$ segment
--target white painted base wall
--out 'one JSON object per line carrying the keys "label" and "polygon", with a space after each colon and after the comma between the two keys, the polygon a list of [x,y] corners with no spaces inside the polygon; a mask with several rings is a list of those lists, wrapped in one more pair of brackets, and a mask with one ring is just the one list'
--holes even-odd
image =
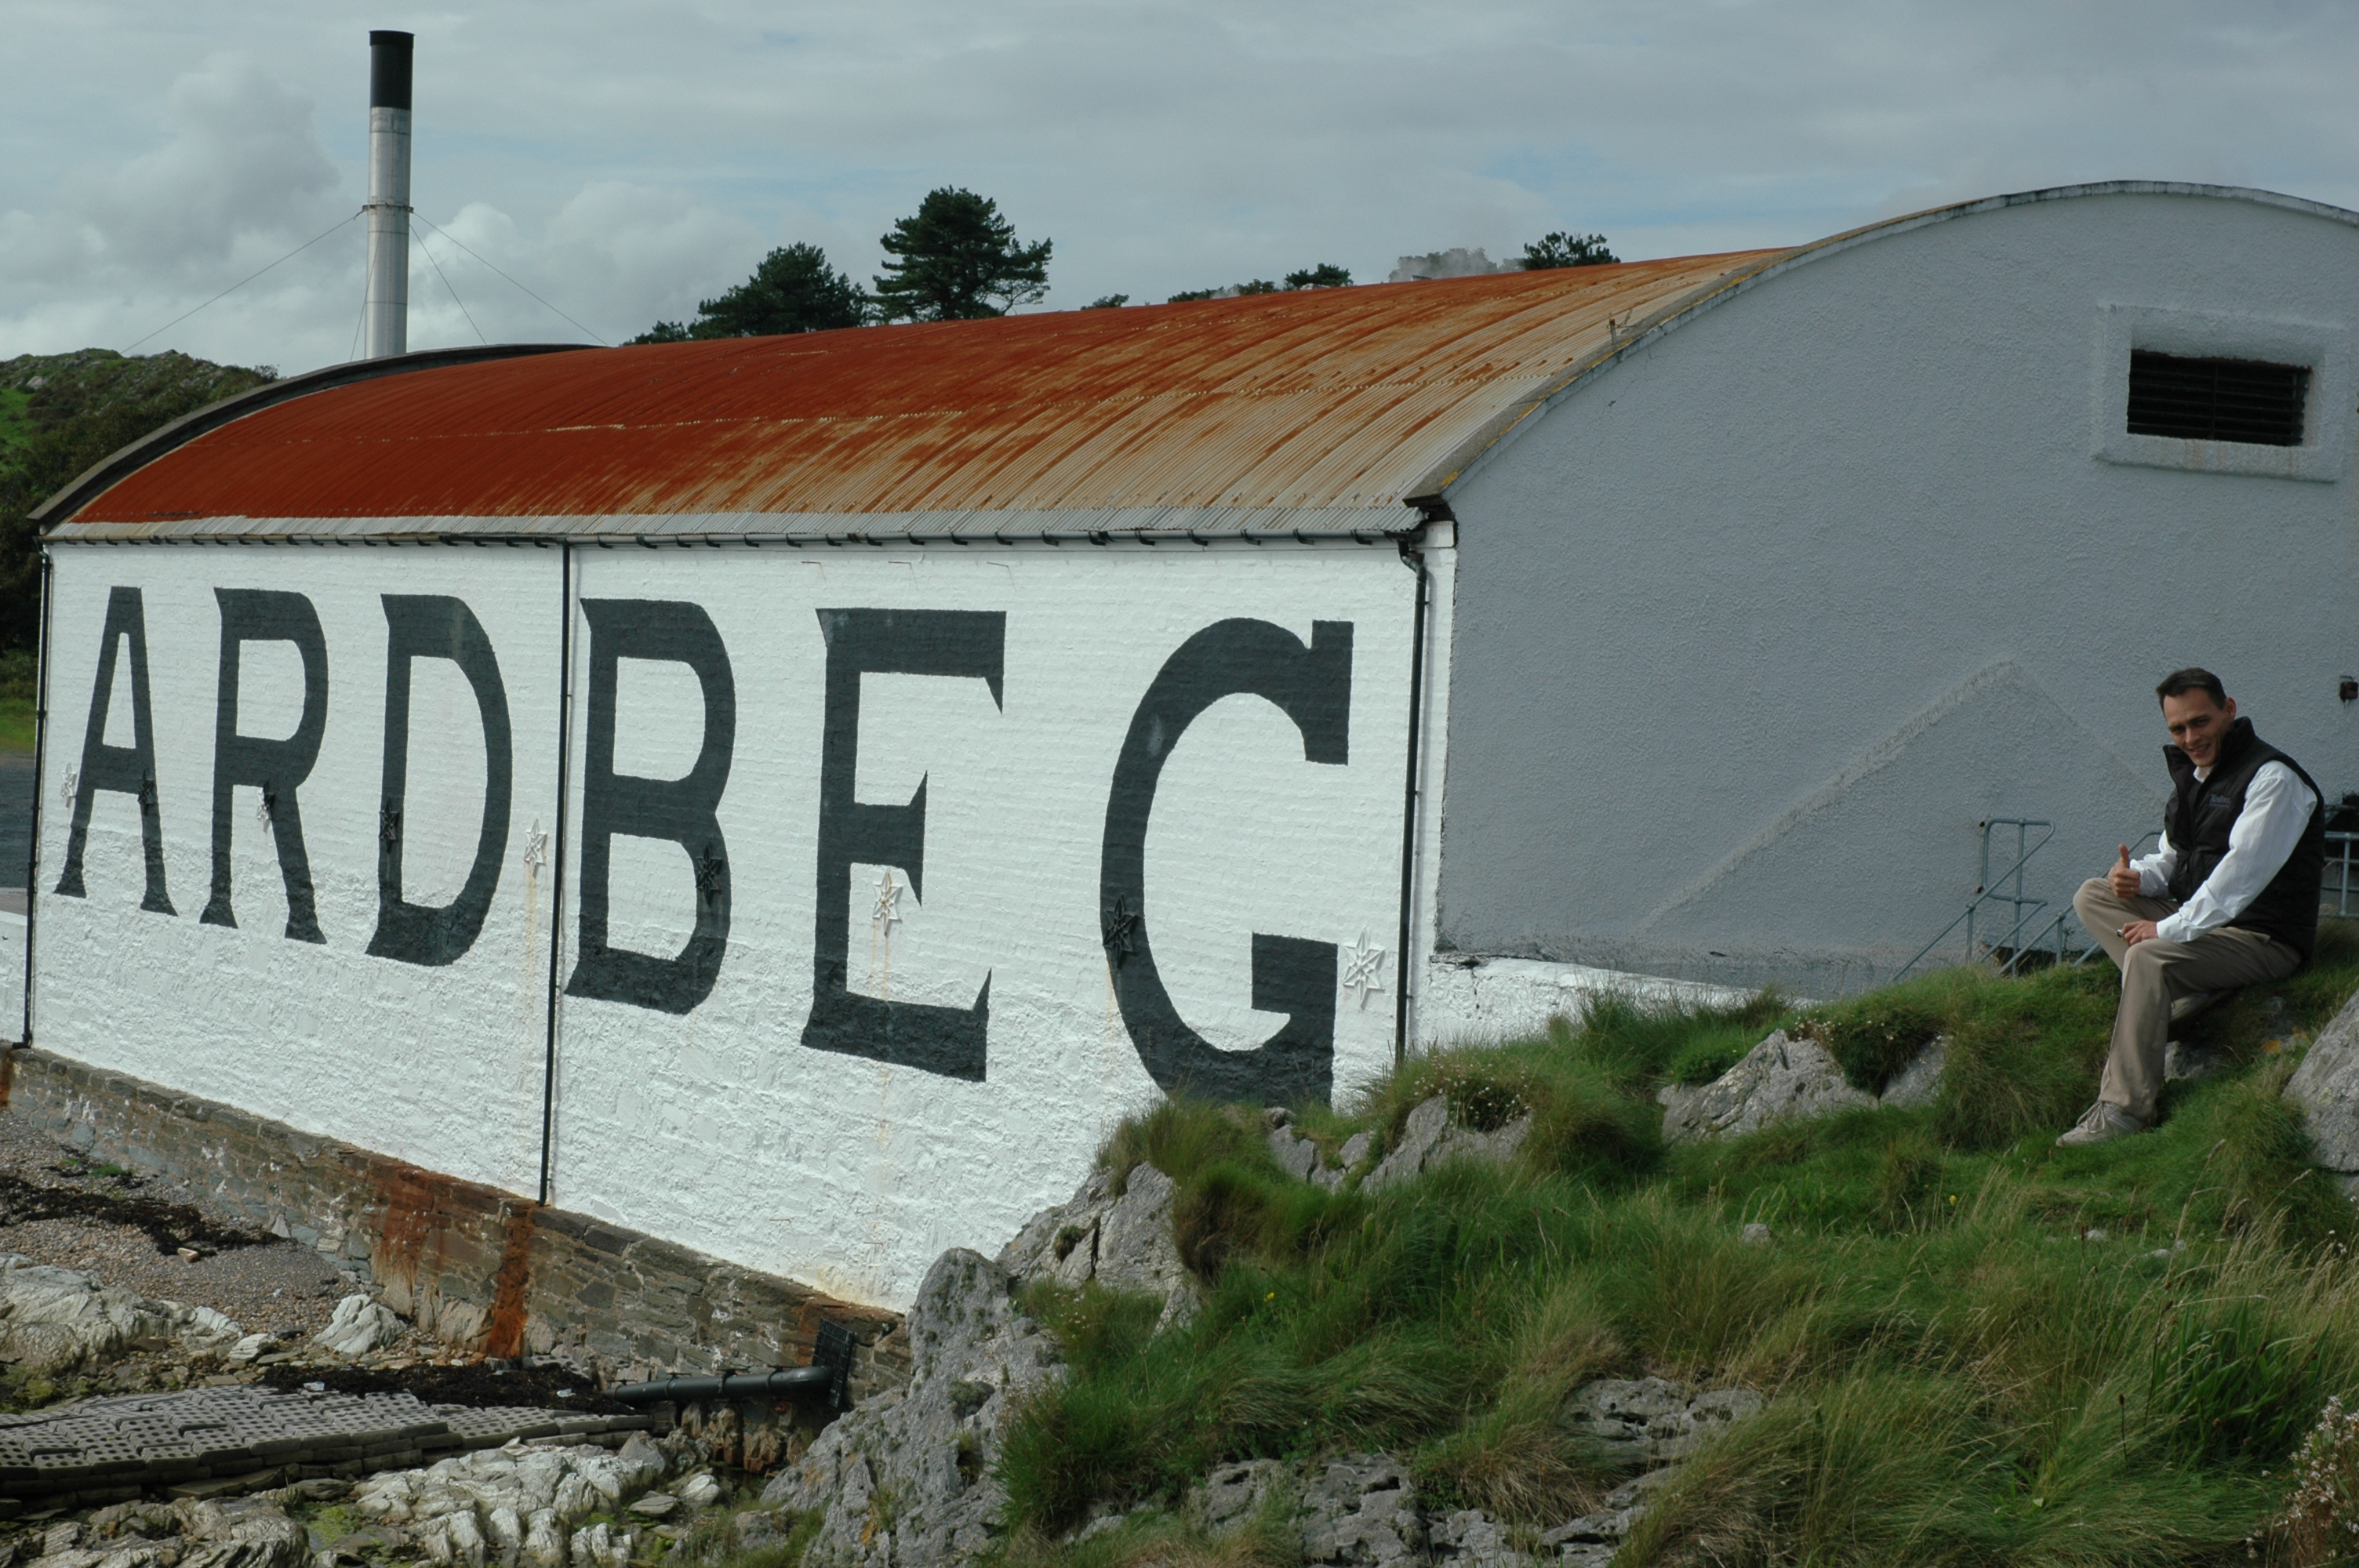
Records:
{"label": "white painted base wall", "polygon": [[[45,1048],[527,1196],[540,1185],[553,919],[560,943],[549,1201],[861,1302],[900,1306],[944,1247],[995,1249],[1033,1212],[1067,1195],[1112,1124],[1159,1092],[1110,968],[1104,875],[1115,776],[1138,741],[1157,763],[1144,842],[1144,930],[1176,1016],[1223,1063],[1258,1048],[1289,1016],[1255,1008],[1256,936],[1333,946],[1332,1080],[1343,1089],[1392,1063],[1414,576],[1389,547],[574,550],[541,548],[58,548],[54,585],[47,799],[70,800],[69,772],[116,768],[87,806],[82,897],[57,893],[75,811],[43,813],[35,1033]],[[488,751],[477,696],[451,657],[412,659],[405,800],[395,821],[387,773],[389,594],[462,600],[495,652],[513,730],[513,788],[495,886],[473,944],[439,966],[374,954],[386,844],[400,843],[402,899],[439,908],[459,894],[484,838]],[[300,778],[229,787],[222,820],[235,925],[211,922],[226,589],[298,594],[321,625],[326,708],[315,761]],[[1264,696],[1234,690],[1169,727],[1137,718],[1184,646],[1244,622],[1276,649],[1349,646],[1335,755],[1311,761],[1301,723]],[[922,849],[861,849],[835,890],[848,996],[938,1010],[875,1033],[875,1054],[813,1047],[806,1034],[821,974],[825,761],[849,768],[836,819],[872,847],[923,792]],[[585,792],[600,766],[656,804],[639,833],[610,811],[606,944],[634,973],[672,965],[717,918],[726,928],[717,970],[672,1001],[583,986]],[[676,813],[719,721],[676,633],[597,650],[627,608],[704,625],[724,651],[732,729],[716,808]],[[135,589],[146,639],[155,819],[170,911],[142,907],[149,887],[135,709],[129,639],[120,635],[104,724],[89,736],[103,627]],[[307,676],[296,642],[266,637],[240,643],[235,734],[267,743],[301,734]],[[987,987],[987,1041],[974,1075],[937,1071],[891,1044],[977,1003]],[[299,807],[321,940],[294,939],[274,816]],[[944,612],[990,617],[998,689],[930,642]],[[860,625],[919,666],[829,673]],[[569,773],[559,835],[560,690],[571,691]],[[1351,958],[1375,951],[1372,987],[1346,984]]]}

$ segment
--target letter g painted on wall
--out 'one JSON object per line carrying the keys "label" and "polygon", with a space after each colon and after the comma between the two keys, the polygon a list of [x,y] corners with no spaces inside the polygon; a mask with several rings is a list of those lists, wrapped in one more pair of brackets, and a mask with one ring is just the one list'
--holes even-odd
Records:
{"label": "letter g painted on wall", "polygon": [[1252,1006],[1286,1014],[1288,1022],[1254,1051],[1232,1052],[1214,1047],[1182,1021],[1162,982],[1151,946],[1145,895],[1146,839],[1160,771],[1188,726],[1212,704],[1229,695],[1256,695],[1277,706],[1299,727],[1307,762],[1336,765],[1347,763],[1353,630],[1351,622],[1314,622],[1310,647],[1286,629],[1266,621],[1240,618],[1219,622],[1191,636],[1167,660],[1135,711],[1110,786],[1102,851],[1101,898],[1107,957],[1122,1017],[1143,1064],[1159,1087],[1224,1099],[1258,1098],[1275,1104],[1326,1099],[1332,1090],[1337,960],[1334,944],[1256,933],[1252,935]]}
{"label": "letter g painted on wall", "polygon": [[[711,994],[726,951],[730,920],[730,862],[716,813],[732,765],[736,715],[734,676],[721,635],[702,606],[683,601],[584,599],[580,606],[591,631],[589,695],[582,783],[579,957],[565,993],[685,1015]],[[666,782],[614,773],[618,664],[624,658],[685,664],[699,681],[703,705],[703,733],[697,759],[684,778]],[[680,952],[668,959],[609,946],[611,840],[618,835],[674,842],[686,851],[695,877],[694,925]]]}

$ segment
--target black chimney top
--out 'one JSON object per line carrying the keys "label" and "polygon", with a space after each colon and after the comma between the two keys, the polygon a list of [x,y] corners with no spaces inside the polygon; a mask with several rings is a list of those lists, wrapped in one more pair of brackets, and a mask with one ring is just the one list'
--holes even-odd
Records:
{"label": "black chimney top", "polygon": [[387,107],[407,111],[412,107],[412,69],[414,35],[406,31],[375,30],[370,32],[371,60],[369,107]]}

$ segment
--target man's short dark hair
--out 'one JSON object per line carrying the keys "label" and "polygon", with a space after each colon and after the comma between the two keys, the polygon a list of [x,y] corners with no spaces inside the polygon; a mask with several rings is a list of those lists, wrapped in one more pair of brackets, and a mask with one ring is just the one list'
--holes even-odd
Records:
{"label": "man's short dark hair", "polygon": [[2198,688],[2209,694],[2215,707],[2225,708],[2228,699],[2223,684],[2218,676],[2202,667],[2190,666],[2173,671],[2156,687],[2158,700],[2182,696]]}

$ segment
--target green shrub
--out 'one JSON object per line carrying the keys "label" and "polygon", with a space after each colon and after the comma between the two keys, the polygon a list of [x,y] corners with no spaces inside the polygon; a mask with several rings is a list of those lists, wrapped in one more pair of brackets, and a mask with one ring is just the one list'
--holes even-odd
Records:
{"label": "green shrub", "polygon": [[1737,1065],[1764,1038],[1754,1025],[1701,1026],[1691,1033],[1671,1058],[1664,1075],[1671,1081],[1692,1087],[1712,1083]]}
{"label": "green shrub", "polygon": [[1891,1078],[1908,1065],[1942,1030],[1944,1019],[1931,1008],[1913,999],[1877,993],[1830,1009],[1812,1019],[1809,1026],[1814,1037],[1826,1045],[1853,1086],[1871,1094],[1882,1094]]}

